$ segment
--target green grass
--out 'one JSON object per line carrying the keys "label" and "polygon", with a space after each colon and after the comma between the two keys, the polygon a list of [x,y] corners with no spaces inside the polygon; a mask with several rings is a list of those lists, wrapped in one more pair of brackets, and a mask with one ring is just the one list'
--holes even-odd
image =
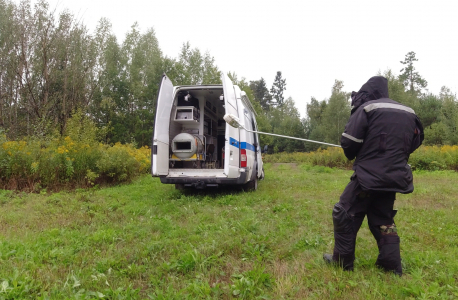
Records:
{"label": "green grass", "polygon": [[235,299],[456,299],[458,295],[458,224],[457,217],[458,173],[447,171],[414,173],[416,191],[410,195],[399,195],[395,205],[399,210],[396,220],[401,240],[401,251],[405,275],[400,278],[374,268],[378,248],[365,222],[358,235],[355,268],[353,273],[324,265],[322,254],[333,249],[332,208],[350,178],[351,171],[291,164],[266,164],[266,180],[260,182],[258,191],[250,193],[228,189],[177,192],[172,185],[162,185],[159,180],[145,176],[128,185],[109,188],[56,193],[51,195],[17,193],[0,190],[0,299]]}

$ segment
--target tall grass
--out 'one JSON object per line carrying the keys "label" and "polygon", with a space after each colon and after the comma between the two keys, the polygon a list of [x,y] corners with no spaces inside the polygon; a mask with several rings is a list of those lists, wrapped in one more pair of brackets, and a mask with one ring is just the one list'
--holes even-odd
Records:
{"label": "tall grass", "polygon": [[413,169],[422,170],[458,170],[458,146],[456,145],[452,146],[446,145],[444,146],[422,146],[418,149],[410,156],[409,162]]}
{"label": "tall grass", "polygon": [[110,184],[129,181],[138,175],[145,173],[149,170],[150,162],[150,150],[147,146],[138,149],[132,144],[123,145],[118,143],[114,145],[102,144],[98,142],[108,133],[108,128],[97,128],[93,122],[81,111],[74,111],[72,118],[68,119],[67,125],[62,135],[57,132],[50,136],[40,137],[31,136],[26,139],[18,141],[8,140],[5,135],[0,132],[0,188],[18,190],[33,191],[41,191],[45,189],[57,190],[64,188],[89,187],[99,184]]}
{"label": "tall grass", "polygon": [[146,173],[150,165],[150,150],[147,146],[139,149],[130,144],[122,145],[118,143],[114,145],[109,145],[98,143],[102,136],[106,136],[108,128],[97,128],[93,122],[81,111],[76,111],[68,122],[63,134],[56,132],[50,136],[38,137],[31,136],[23,140],[17,141],[7,140],[6,135],[0,132],[0,188],[30,191],[40,191],[44,189],[54,189],[84,187],[89,187],[97,184],[116,183],[128,181],[140,174]]}
{"label": "tall grass", "polygon": [[150,162],[150,150],[147,146],[137,149],[131,144],[122,145],[118,143],[112,146],[100,144],[94,141],[76,141],[69,136],[47,140],[39,139],[31,139],[19,141],[8,141],[3,135],[0,139],[0,187],[10,189],[16,189],[32,191],[37,191],[45,188],[54,189],[62,187],[83,187],[101,183],[111,183],[124,182],[130,180],[137,175],[142,174],[149,170]]}

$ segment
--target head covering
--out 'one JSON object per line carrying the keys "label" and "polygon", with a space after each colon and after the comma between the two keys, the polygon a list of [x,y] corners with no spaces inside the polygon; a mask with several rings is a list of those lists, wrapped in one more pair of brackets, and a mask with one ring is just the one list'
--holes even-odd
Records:
{"label": "head covering", "polygon": [[374,76],[369,79],[360,89],[357,93],[353,91],[351,96],[352,100],[351,107],[352,105],[352,114],[359,106],[368,101],[375,100],[383,98],[389,98],[388,91],[388,81],[385,77],[381,76]]}

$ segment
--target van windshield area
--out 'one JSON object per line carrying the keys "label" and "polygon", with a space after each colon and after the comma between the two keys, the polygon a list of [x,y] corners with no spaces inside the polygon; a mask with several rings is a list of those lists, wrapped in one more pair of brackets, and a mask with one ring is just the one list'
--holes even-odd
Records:
{"label": "van windshield area", "polygon": [[180,87],[175,94],[169,130],[171,146],[169,160],[171,169],[224,169],[224,150],[226,123],[223,118],[225,113],[224,102],[220,97],[223,93],[222,86],[191,86],[187,87]]}

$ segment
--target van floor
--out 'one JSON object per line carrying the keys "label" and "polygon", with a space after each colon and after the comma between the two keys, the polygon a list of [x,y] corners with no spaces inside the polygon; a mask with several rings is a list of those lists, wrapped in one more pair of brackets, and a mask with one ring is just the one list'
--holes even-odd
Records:
{"label": "van floor", "polygon": [[184,177],[222,177],[226,178],[228,176],[224,174],[224,169],[169,169],[169,172],[168,177],[175,177],[179,176]]}

